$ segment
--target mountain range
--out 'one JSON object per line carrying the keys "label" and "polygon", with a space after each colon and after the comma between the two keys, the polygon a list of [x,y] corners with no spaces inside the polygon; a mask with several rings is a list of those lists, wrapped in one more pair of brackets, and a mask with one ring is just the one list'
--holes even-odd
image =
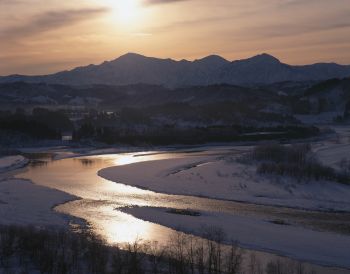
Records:
{"label": "mountain range", "polygon": [[148,57],[133,53],[129,53],[111,61],[106,61],[99,65],[90,65],[82,67],[78,67],[69,71],[64,71],[49,75],[34,76],[14,75],[0,77],[0,83],[22,82],[37,83],[60,84],[77,86],[78,85],[94,85],[98,84],[117,85],[145,84],[158,85],[170,88],[194,86],[203,86],[217,84],[226,84],[248,86],[259,84],[269,84],[287,81],[299,82],[304,81],[320,81],[335,78],[343,78],[350,77],[350,65],[341,65],[334,63],[320,63],[309,65],[292,66],[281,62],[276,58],[265,53],[246,59],[234,61],[229,61],[217,55],[212,55],[195,61],[163,59]]}

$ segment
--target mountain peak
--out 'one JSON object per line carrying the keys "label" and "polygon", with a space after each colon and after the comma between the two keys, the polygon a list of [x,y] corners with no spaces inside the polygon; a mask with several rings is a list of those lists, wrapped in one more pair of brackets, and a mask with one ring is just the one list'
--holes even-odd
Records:
{"label": "mountain peak", "polygon": [[257,55],[247,59],[245,60],[261,63],[280,63],[279,59],[271,55],[266,53],[262,53],[262,54]]}
{"label": "mountain peak", "polygon": [[130,52],[128,53],[127,53],[123,55],[122,55],[118,58],[115,60],[130,59],[137,59],[141,58],[143,59],[148,57],[143,56],[143,55],[131,52]]}
{"label": "mountain peak", "polygon": [[218,55],[210,55],[201,59],[196,59],[198,60],[193,61],[193,63],[202,64],[217,66],[219,65],[223,65],[230,62]]}
{"label": "mountain peak", "polygon": [[205,60],[208,61],[206,60],[210,61],[208,60],[213,61],[226,61],[227,63],[227,60],[222,57],[218,55],[211,55],[204,57],[205,58],[194,60],[197,61],[203,61]]}

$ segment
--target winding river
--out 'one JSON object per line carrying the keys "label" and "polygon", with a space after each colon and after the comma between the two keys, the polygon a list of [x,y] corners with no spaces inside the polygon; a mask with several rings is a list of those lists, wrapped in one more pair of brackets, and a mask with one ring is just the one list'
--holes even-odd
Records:
{"label": "winding river", "polygon": [[[57,160],[45,159],[38,162],[34,162],[22,173],[15,175],[20,178],[29,179],[36,184],[62,191],[77,197],[71,201],[57,206],[54,210],[86,220],[94,232],[104,237],[110,244],[130,242],[140,239],[165,243],[174,232],[172,229],[156,224],[144,221],[119,211],[118,208],[133,206],[142,206],[163,207],[209,211],[214,212],[218,211],[231,214],[246,215],[274,218],[282,218],[286,216],[297,224],[314,228],[316,219],[318,225],[323,222],[325,230],[337,232],[337,223],[345,222],[350,220],[349,214],[341,214],[337,216],[331,214],[276,207],[234,202],[187,196],[162,194],[110,181],[97,176],[98,171],[108,167],[145,161],[167,159],[186,156],[188,152],[181,151],[179,152],[133,153],[87,156]],[[318,273],[349,273],[349,270],[313,266]],[[205,153],[214,155],[224,153],[215,149],[207,151],[192,151],[190,156],[201,156]],[[261,252],[257,252],[259,256],[268,259],[276,259],[277,255]],[[333,218],[336,222],[328,222]],[[232,149],[229,153],[233,153]]]}

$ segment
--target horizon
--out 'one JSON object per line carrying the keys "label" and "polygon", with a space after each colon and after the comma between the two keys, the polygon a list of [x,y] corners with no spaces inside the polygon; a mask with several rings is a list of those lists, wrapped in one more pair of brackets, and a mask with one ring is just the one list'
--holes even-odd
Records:
{"label": "horizon", "polygon": [[51,1],[33,0],[30,5],[23,1],[0,0],[0,36],[1,40],[0,65],[0,75],[43,75],[90,64],[95,64],[105,60],[110,60],[127,52],[136,52],[145,56],[155,56],[163,58],[194,60],[204,56],[216,54],[228,60],[245,59],[263,52],[267,52],[288,64],[296,65],[334,62],[340,64],[350,64],[350,38],[348,34],[350,25],[348,0],[327,1],[323,0],[270,0],[262,2],[257,0],[247,1],[239,0],[235,1],[223,0],[219,3],[209,0],[78,0],[73,2]]}
{"label": "horizon", "polygon": [[280,58],[273,55],[265,52],[258,54],[245,58],[234,59],[234,60],[226,58],[218,54],[211,54],[201,57],[194,59],[189,59],[181,58],[177,59],[173,58],[168,58],[153,56],[147,56],[139,53],[133,52],[127,52],[113,59],[108,60],[98,61],[96,63],[82,64],[77,66],[64,69],[45,74],[21,74],[17,73],[5,75],[0,75],[0,77],[19,76],[42,76],[54,74],[66,71],[71,71],[77,68],[86,67],[91,65],[96,66],[101,65],[106,62],[111,62],[115,61],[124,56],[131,55],[137,55],[142,57],[159,59],[160,60],[171,60],[177,62],[183,61],[192,62],[198,61],[209,57],[216,56],[221,58],[225,60],[230,63],[238,61],[242,61],[260,56],[264,55],[269,56],[276,59],[283,64],[286,64],[292,66],[303,66],[321,64],[335,64],[347,66],[350,66],[350,64],[342,64],[335,62],[329,61],[331,62],[320,62],[300,64],[289,64],[280,59]]}

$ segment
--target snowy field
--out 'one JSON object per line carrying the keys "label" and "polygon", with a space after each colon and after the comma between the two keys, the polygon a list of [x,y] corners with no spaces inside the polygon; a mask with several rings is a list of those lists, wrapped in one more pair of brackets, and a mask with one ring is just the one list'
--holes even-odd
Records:
{"label": "snowy field", "polygon": [[200,212],[201,216],[189,216],[169,213],[168,209],[147,207],[122,208],[122,211],[144,220],[159,224],[188,233],[203,236],[199,234],[209,228],[217,227],[222,229],[230,243],[231,240],[238,243],[241,247],[257,250],[262,250],[277,254],[286,255],[291,258],[302,260],[325,266],[337,266],[350,268],[349,251],[350,253],[350,237],[342,235],[314,231],[289,225],[281,225],[272,223],[267,220],[263,220],[256,218],[220,213]]}
{"label": "snowy field", "polygon": [[108,168],[100,171],[98,175],[110,180],[162,193],[197,196],[262,204],[315,210],[350,211],[350,186],[333,182],[319,181],[299,182],[290,178],[278,176],[263,176],[256,173],[256,166],[243,164],[236,161],[236,155],[226,156],[221,157],[207,156],[190,157],[191,156],[174,159],[144,162],[128,165]]}

